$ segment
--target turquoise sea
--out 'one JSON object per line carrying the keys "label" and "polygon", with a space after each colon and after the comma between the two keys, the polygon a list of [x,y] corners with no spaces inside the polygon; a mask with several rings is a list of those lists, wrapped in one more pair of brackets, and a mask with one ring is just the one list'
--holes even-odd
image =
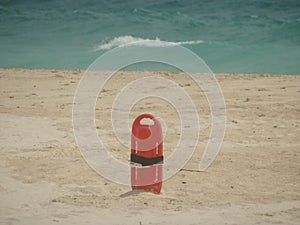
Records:
{"label": "turquoise sea", "polygon": [[145,39],[152,40],[153,46],[166,46],[174,44],[185,46],[201,57],[215,73],[260,73],[283,74],[300,74],[300,0],[158,0],[154,1],[120,0],[86,0],[82,1],[66,0],[0,0],[0,67],[64,69],[85,69],[100,55],[112,48],[129,43]]}

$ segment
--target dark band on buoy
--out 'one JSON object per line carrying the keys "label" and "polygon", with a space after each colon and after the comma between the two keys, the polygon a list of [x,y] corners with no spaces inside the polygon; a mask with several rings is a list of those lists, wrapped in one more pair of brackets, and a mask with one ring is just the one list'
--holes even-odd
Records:
{"label": "dark band on buoy", "polygon": [[141,164],[143,166],[147,166],[156,164],[161,163],[163,163],[163,158],[164,160],[163,156],[159,156],[154,158],[148,158],[134,154],[131,154],[130,157],[130,161],[132,162]]}

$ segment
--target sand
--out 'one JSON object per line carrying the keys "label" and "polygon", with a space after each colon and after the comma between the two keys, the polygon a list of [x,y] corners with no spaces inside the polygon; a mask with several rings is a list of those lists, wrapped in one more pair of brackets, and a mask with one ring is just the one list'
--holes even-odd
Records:
{"label": "sand", "polygon": [[[198,146],[189,163],[177,174],[163,183],[162,193],[158,195],[147,192],[130,192],[131,187],[114,183],[100,176],[88,166],[78,150],[72,130],[72,107],[75,90],[84,71],[35,70],[25,69],[0,69],[0,224],[173,224],[299,224],[300,218],[300,76],[280,75],[245,75],[221,74],[215,75],[222,89],[226,103],[227,117],[226,132],[219,156],[205,172],[196,171],[208,139],[210,128],[210,113],[204,95],[191,80],[181,74],[161,72],[155,74],[175,81],[189,93],[198,109],[202,127]],[[120,72],[105,86],[105,90],[100,94],[96,107],[96,119],[97,131],[103,138],[112,155],[121,161],[128,162],[129,149],[119,143],[113,134],[110,123],[110,108],[113,100],[121,88],[129,82],[141,76],[155,75],[148,72]],[[169,129],[165,139],[165,157],[170,156],[180,133],[178,115],[171,105],[159,99],[145,99],[135,106],[130,115],[131,121],[142,112],[150,112],[164,118]]]}

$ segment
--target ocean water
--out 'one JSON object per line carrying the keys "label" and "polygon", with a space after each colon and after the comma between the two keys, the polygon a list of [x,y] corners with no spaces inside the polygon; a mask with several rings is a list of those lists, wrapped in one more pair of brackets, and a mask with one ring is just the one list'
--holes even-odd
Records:
{"label": "ocean water", "polygon": [[149,47],[160,47],[176,45],[185,46],[201,57],[215,73],[260,73],[283,74],[300,74],[300,0],[159,0],[155,1],[119,0],[87,0],[83,1],[63,0],[0,0],[0,67],[64,69],[86,69],[97,57],[115,47],[144,40],[148,40]]}

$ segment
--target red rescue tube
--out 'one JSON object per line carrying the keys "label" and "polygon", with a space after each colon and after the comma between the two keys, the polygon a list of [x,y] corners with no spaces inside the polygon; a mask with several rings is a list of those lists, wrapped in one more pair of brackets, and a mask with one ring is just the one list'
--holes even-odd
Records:
{"label": "red rescue tube", "polygon": [[[163,160],[163,143],[162,130],[160,122],[153,115],[149,114],[142,114],[136,118],[134,122],[132,127],[131,142],[131,162],[141,164],[142,167],[131,164],[131,182],[133,190],[141,190],[152,191],[159,194],[161,191],[162,186]],[[142,121],[146,119],[151,122],[147,124]]]}

